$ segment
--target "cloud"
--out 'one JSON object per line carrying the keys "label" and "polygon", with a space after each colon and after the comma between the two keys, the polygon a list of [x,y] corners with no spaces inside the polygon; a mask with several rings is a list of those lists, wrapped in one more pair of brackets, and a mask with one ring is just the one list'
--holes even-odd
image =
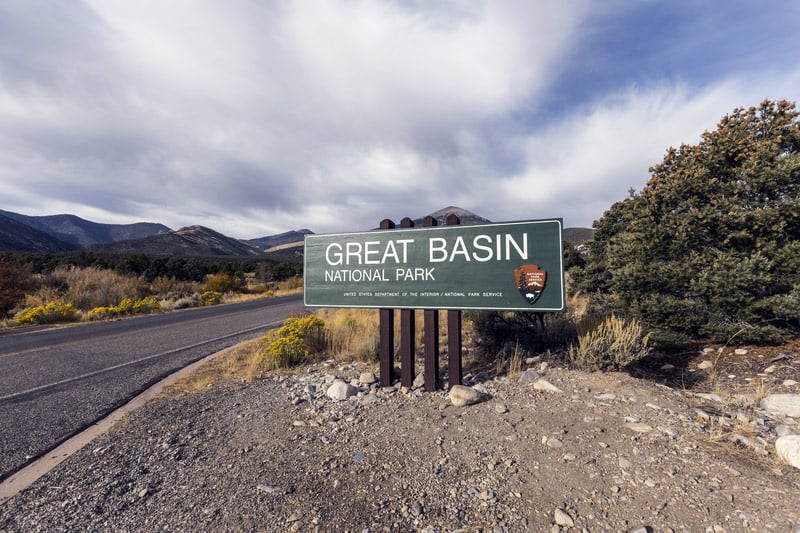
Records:
{"label": "cloud", "polygon": [[[460,205],[496,221],[561,216],[571,225],[588,225],[615,201],[647,182],[647,168],[661,160],[668,146],[694,141],[736,105],[753,105],[765,97],[797,98],[797,64],[758,68],[765,81],[754,82],[745,75],[721,73],[724,63],[700,81],[678,75],[658,78],[655,73],[695,53],[686,24],[681,45],[664,49],[671,39],[654,20],[641,20],[655,4],[548,2],[322,0],[309,2],[98,0],[49,6],[30,1],[6,2],[0,9],[0,180],[9,209],[37,215],[66,210],[101,221],[155,220],[174,227],[201,223],[237,237],[254,237],[302,227],[324,232],[374,227],[384,217],[420,216],[447,205]],[[637,23],[636,36],[656,35],[646,56],[624,38]],[[681,4],[657,11],[679,26],[692,9]],[[648,72],[648,79],[637,78],[637,68]],[[692,75],[705,67],[693,61]]]}

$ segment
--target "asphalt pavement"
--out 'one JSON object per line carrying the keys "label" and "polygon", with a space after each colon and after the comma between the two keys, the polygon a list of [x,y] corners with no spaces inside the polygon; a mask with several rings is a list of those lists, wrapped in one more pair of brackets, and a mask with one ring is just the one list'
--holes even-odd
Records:
{"label": "asphalt pavement", "polygon": [[303,310],[302,295],[194,309],[108,322],[82,324],[34,331],[24,330],[0,336],[0,479],[4,479],[25,465],[128,401],[157,381],[195,361],[233,345],[262,335],[281,324],[287,316]]}

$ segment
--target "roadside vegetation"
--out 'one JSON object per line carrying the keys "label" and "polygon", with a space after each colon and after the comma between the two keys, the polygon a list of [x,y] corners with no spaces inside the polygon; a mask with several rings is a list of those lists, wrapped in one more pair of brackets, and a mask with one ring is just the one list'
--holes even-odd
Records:
{"label": "roadside vegetation", "polygon": [[[302,291],[302,278],[297,277],[294,266],[256,265],[253,271],[238,271],[231,262],[217,263],[218,271],[200,275],[200,271],[195,272],[190,280],[179,277],[188,262],[178,261],[172,265],[178,269],[149,279],[146,273],[152,263],[142,261],[140,266],[148,265],[142,273],[126,272],[99,265],[82,266],[71,264],[60,264],[49,270],[36,271],[49,262],[32,260],[28,256],[0,255],[0,327],[112,319],[129,316],[278,296]],[[207,261],[203,263],[208,270],[214,262]],[[129,264],[118,258],[117,266]],[[239,268],[254,265],[238,264]]]}

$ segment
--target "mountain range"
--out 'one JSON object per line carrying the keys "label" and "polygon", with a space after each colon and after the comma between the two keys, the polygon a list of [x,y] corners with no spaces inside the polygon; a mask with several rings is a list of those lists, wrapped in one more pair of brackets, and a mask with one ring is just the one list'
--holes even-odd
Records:
{"label": "mountain range", "polygon": [[[100,254],[113,254],[117,255],[140,254],[151,256],[201,257],[222,256],[255,256],[265,254],[275,255],[283,260],[296,260],[302,257],[302,243],[305,235],[314,234],[310,229],[304,229],[248,240],[235,239],[199,225],[173,230],[161,224],[144,222],[132,224],[105,224],[93,222],[68,214],[41,216],[31,216],[0,210],[0,251],[42,253],[60,253],[83,249]],[[456,214],[463,224],[483,224],[491,222],[487,219],[459,207],[450,206],[430,214],[442,226],[449,214]],[[565,228],[563,238],[575,246],[591,236],[591,228]],[[416,226],[421,226],[424,217],[414,220]]]}

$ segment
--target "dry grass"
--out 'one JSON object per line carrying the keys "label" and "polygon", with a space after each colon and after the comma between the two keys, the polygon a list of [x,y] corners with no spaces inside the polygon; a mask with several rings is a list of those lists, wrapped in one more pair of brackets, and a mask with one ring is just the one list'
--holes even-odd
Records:
{"label": "dry grass", "polygon": [[[327,346],[328,354],[336,359],[368,362],[377,361],[380,341],[379,332],[380,322],[378,309],[336,308],[321,308],[315,313],[324,321],[327,333]],[[414,341],[418,353],[421,352],[424,335],[424,311],[416,310],[414,315],[415,325],[415,337]],[[447,311],[439,311],[439,339],[440,347],[447,346]],[[471,322],[465,319],[462,323],[462,337],[465,347],[470,347],[474,333]],[[395,313],[395,354],[398,350],[400,341],[400,320],[399,313]]]}
{"label": "dry grass", "polygon": [[322,308],[315,313],[324,321],[327,334],[327,348],[330,355],[339,359],[356,359],[360,361],[373,361],[377,358],[379,342],[379,311],[372,309],[340,309]]}
{"label": "dry grass", "polygon": [[647,355],[648,351],[647,347],[649,335],[644,334],[644,328],[636,320],[624,320],[613,315],[605,317],[594,317],[586,315],[578,324],[578,345],[570,345],[568,355],[571,362],[580,368],[588,370],[618,370],[635,361]]}
{"label": "dry grass", "polygon": [[159,397],[179,397],[207,389],[220,381],[228,381],[232,380],[246,382],[253,382],[260,374],[259,364],[262,358],[260,348],[260,339],[255,339],[240,344],[220,354],[199,367],[195,372],[164,389]]}
{"label": "dry grass", "polygon": [[111,270],[89,267],[74,267],[66,268],[60,267],[47,275],[39,276],[40,287],[34,294],[27,294],[19,309],[43,306],[51,302],[68,303],[82,311],[87,311],[97,307],[112,306],[127,298],[138,299],[149,294],[146,282],[140,277],[120,275]]}
{"label": "dry grass", "polygon": [[507,376],[510,379],[514,380],[518,378],[522,373],[524,361],[525,358],[523,353],[520,349],[518,342],[515,347],[514,352],[511,357],[509,362],[509,366]]}

